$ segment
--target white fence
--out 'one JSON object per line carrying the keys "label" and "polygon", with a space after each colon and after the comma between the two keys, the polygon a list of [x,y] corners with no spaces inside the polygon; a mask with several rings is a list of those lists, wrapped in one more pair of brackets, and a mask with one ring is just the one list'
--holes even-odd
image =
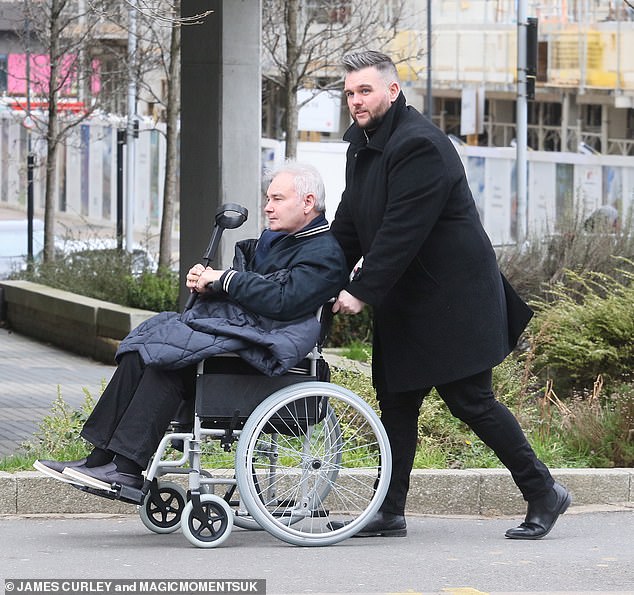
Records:
{"label": "white fence", "polygon": [[[634,203],[634,157],[528,151],[528,176],[526,225],[528,237],[554,232],[558,221],[574,212],[581,217],[587,217],[599,206],[608,204],[616,208],[622,222],[630,222]],[[485,228],[495,246],[514,243],[518,236],[516,173],[516,149],[460,146],[458,150],[464,165],[472,192]],[[328,212],[332,218],[344,186],[346,143],[299,143],[298,158],[314,164],[320,169],[326,184]],[[270,154],[276,149],[271,145],[264,150]],[[277,150],[277,154],[284,154],[282,147]]]}
{"label": "white fence", "polygon": [[[590,155],[528,151],[527,223],[529,235],[553,231],[557,221],[574,207],[580,208],[586,216],[602,204],[610,204],[618,210],[622,221],[629,221],[634,202],[634,157]],[[116,178],[117,125],[103,121],[94,121],[79,126],[59,155],[56,200],[56,210],[81,215],[90,220],[116,222]],[[515,181],[516,158],[515,149],[461,146],[457,149],[462,158],[473,194],[485,227],[495,245],[514,243],[517,237],[517,197]],[[137,231],[157,230],[161,217],[165,140],[160,130],[142,123],[137,144],[134,224]],[[0,207],[9,205],[26,209],[26,129],[13,117],[0,117]],[[339,142],[313,143],[301,142],[298,148],[298,159],[315,164],[324,177],[327,195],[327,215],[332,218],[344,187],[344,177],[346,144]],[[34,195],[36,208],[43,208],[44,188],[43,144],[35,142],[34,149],[39,156],[35,174]],[[283,161],[284,143],[262,140],[262,166],[267,167]]]}

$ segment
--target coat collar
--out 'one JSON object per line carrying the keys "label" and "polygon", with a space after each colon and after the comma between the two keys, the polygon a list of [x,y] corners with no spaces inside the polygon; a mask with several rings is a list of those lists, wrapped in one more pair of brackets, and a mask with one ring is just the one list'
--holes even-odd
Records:
{"label": "coat collar", "polygon": [[271,246],[284,238],[289,236],[297,238],[301,238],[315,235],[326,232],[331,228],[323,213],[319,213],[302,229],[294,233],[290,234],[282,232],[272,232],[267,228],[261,235],[268,235],[275,234],[269,243]]}
{"label": "coat collar", "polygon": [[299,238],[316,235],[324,232],[329,230],[330,225],[323,214],[319,214],[307,225],[301,230],[292,235],[297,238]]}
{"label": "coat collar", "polygon": [[380,124],[372,136],[368,138],[364,131],[355,122],[350,126],[343,136],[343,140],[349,142],[354,146],[361,147],[365,145],[369,148],[382,151],[398,122],[400,115],[406,106],[406,100],[402,90],[392,105],[387,111]]}

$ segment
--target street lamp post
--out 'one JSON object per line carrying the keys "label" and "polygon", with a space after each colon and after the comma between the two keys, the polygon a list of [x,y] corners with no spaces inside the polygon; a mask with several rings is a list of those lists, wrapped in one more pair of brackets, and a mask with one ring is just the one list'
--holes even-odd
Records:
{"label": "street lamp post", "polygon": [[27,151],[27,266],[29,270],[32,268],[34,257],[34,251],[33,240],[34,232],[33,228],[34,214],[34,190],[33,186],[34,158],[32,150],[32,142],[30,126],[31,110],[30,85],[30,64],[31,60],[30,45],[30,23],[25,0],[25,18],[26,58],[26,115],[25,119],[26,129]]}
{"label": "street lamp post", "polygon": [[527,49],[526,45],[527,37],[527,11],[526,0],[518,0],[517,29],[517,79],[516,134],[516,177],[517,209],[517,239],[518,245],[525,240],[527,231],[527,111]]}
{"label": "street lamp post", "polygon": [[136,64],[137,42],[137,27],[136,0],[128,0],[129,5],[128,58],[128,92],[126,142],[126,185],[125,226],[125,247],[128,252],[132,252],[134,243],[135,163],[136,152],[135,139],[138,131],[136,117]]}
{"label": "street lamp post", "polygon": [[432,42],[431,38],[432,32],[432,15],[431,11],[432,9],[431,0],[427,0],[427,74],[426,105],[426,115],[432,121],[433,113],[432,81]]}

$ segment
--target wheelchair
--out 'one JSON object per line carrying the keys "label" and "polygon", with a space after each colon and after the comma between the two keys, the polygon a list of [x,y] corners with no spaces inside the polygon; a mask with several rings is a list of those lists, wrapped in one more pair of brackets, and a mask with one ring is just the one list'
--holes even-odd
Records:
{"label": "wheelchair", "polygon": [[[221,545],[229,536],[234,526],[245,530],[264,530],[288,544],[300,546],[323,546],[335,544],[357,533],[378,509],[386,494],[391,473],[391,453],[386,433],[375,411],[355,393],[329,382],[328,366],[321,353],[327,323],[322,319],[322,336],[307,357],[283,376],[266,377],[234,354],[211,357],[198,365],[192,417],[173,421],[147,468],[145,484],[140,495],[119,494],[117,498],[138,503],[141,522],[154,533],[170,533],[180,528],[188,541],[196,547],[211,548]],[[178,482],[163,480],[166,474],[187,474],[187,491]]]}

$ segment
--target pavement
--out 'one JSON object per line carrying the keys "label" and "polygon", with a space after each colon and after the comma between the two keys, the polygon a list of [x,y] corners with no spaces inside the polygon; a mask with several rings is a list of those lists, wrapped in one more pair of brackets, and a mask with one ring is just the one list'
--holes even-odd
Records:
{"label": "pavement", "polygon": [[86,390],[97,400],[103,385],[109,380],[115,368],[62,350],[15,333],[5,328],[0,328],[0,458],[18,452],[23,442],[31,441],[43,418],[51,413],[51,406],[59,395],[73,409],[80,408],[86,398]]}
{"label": "pavement", "polygon": [[[265,532],[235,529],[219,548],[203,549],[192,547],[180,531],[158,535],[147,530],[137,517],[131,515],[99,517],[81,516],[46,517],[0,516],[0,589],[6,579],[91,579],[93,588],[115,579],[153,579],[167,587],[176,579],[194,581],[264,579],[268,595],[331,594],[415,595],[419,594],[469,595],[526,593],[585,595],[634,594],[634,513],[619,511],[603,512],[588,510],[566,513],[547,537],[539,541],[516,541],[504,539],[503,532],[518,519],[442,516],[409,516],[407,538],[379,538],[349,539],[329,547],[296,547],[284,543]],[[201,590],[178,591],[200,594]],[[142,591],[138,582],[137,594]]]}

